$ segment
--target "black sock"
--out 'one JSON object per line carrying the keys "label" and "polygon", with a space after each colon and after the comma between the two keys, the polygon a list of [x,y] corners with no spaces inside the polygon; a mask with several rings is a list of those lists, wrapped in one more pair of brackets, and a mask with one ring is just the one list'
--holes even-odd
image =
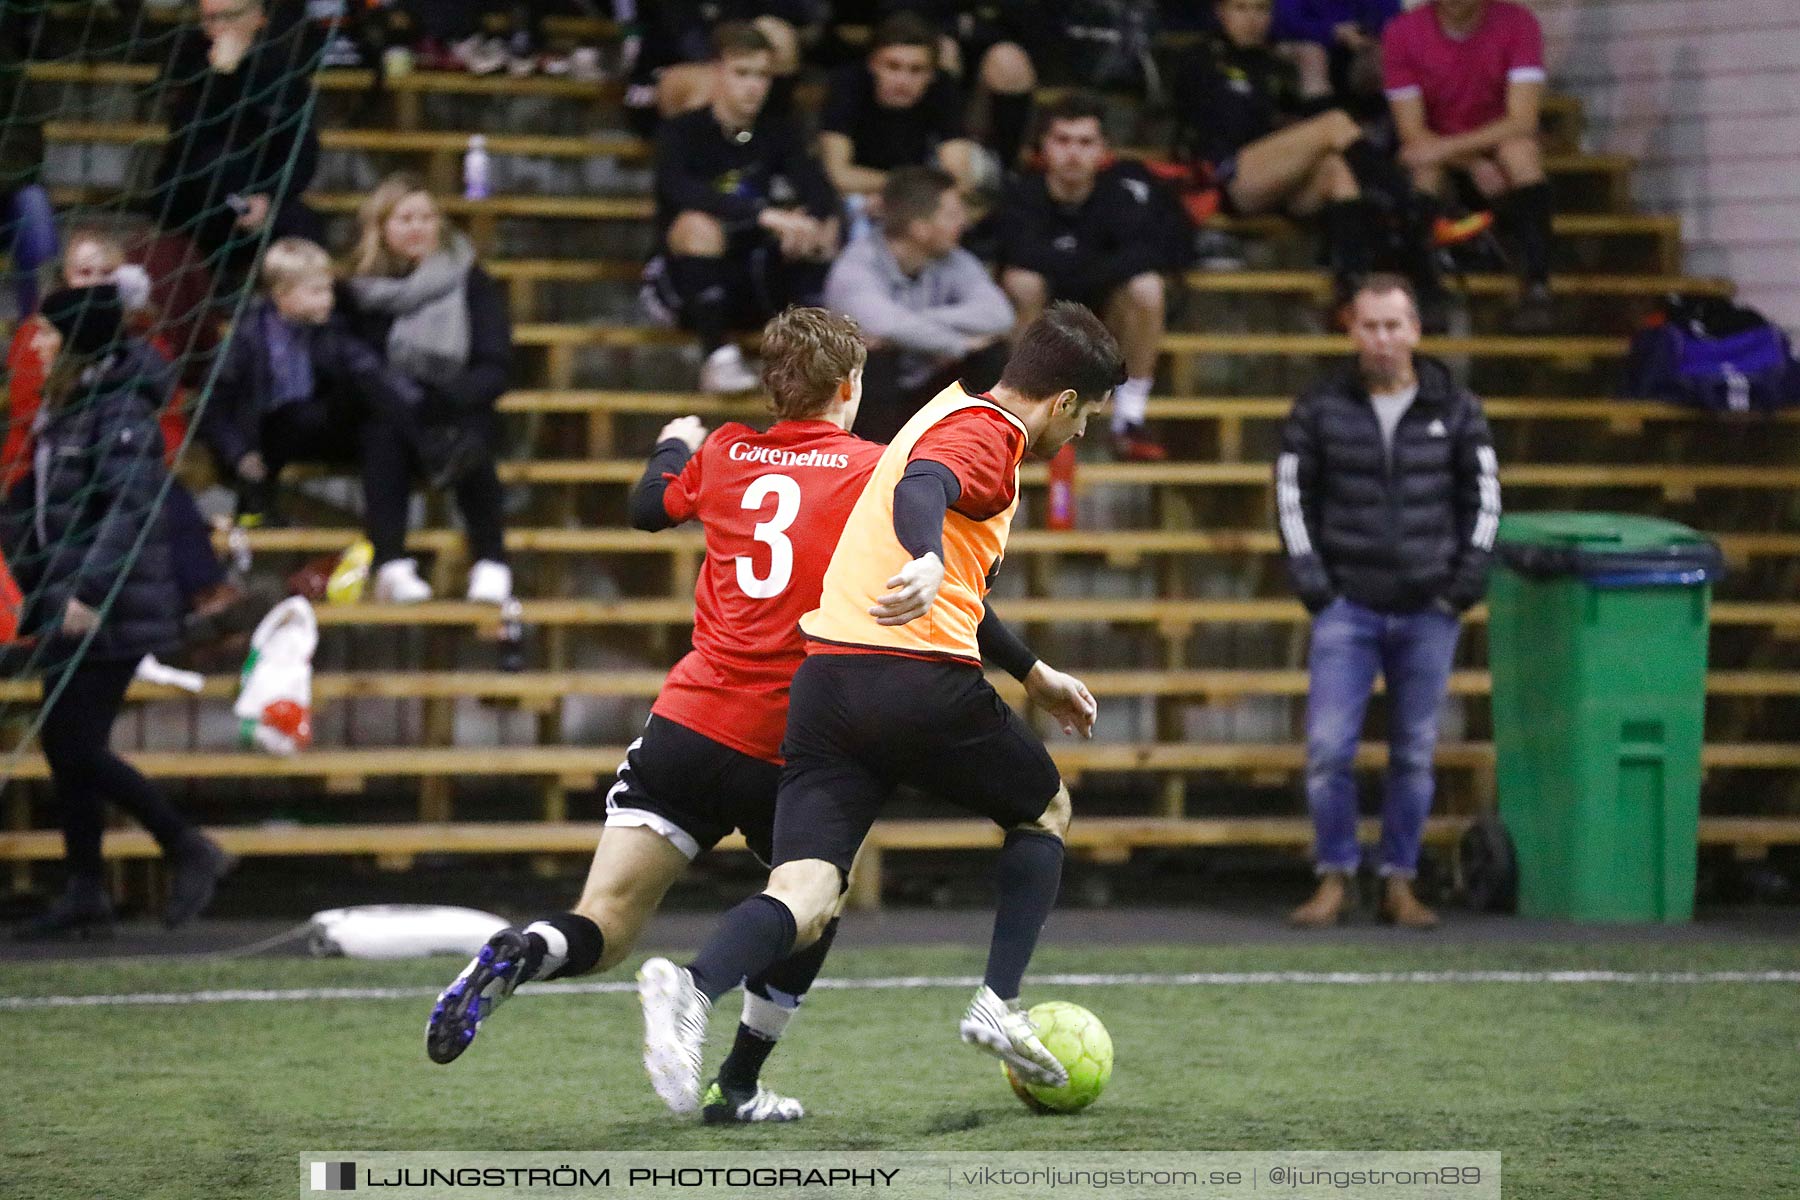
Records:
{"label": "black sock", "polygon": [[710,353],[727,341],[726,293],[722,260],[715,258],[671,255],[668,260],[671,283],[681,302],[683,319],[700,339],[704,353]]}
{"label": "black sock", "polygon": [[1549,278],[1552,235],[1553,203],[1551,188],[1549,182],[1541,182],[1516,189],[1507,195],[1504,206],[1513,237],[1519,249],[1524,280],[1527,285],[1546,284]]}
{"label": "black sock", "polygon": [[1031,115],[1033,97],[1030,92],[1016,93],[989,93],[990,128],[989,137],[991,148],[999,159],[1002,170],[1008,172],[1015,169]]}
{"label": "black sock", "polygon": [[1368,205],[1359,199],[1333,202],[1325,207],[1323,218],[1329,262],[1340,291],[1345,291],[1370,270],[1373,258]]}
{"label": "black sock", "polygon": [[1024,973],[1056,899],[1065,852],[1061,839],[1040,830],[1013,830],[1007,834],[996,869],[997,909],[984,981],[1003,1001],[1018,998]]}
{"label": "black sock", "polygon": [[1343,151],[1342,156],[1363,192],[1391,198],[1395,201],[1404,200],[1413,190],[1410,180],[1389,152],[1367,138],[1359,138]]}
{"label": "black sock", "polygon": [[718,1078],[721,1088],[740,1093],[754,1093],[759,1085],[760,1071],[777,1043],[775,1039],[768,1038],[740,1022],[732,1049],[720,1068]]}
{"label": "black sock", "polygon": [[[819,974],[839,926],[839,919],[833,918],[813,944],[792,954],[745,982],[746,991],[791,1013],[798,1008]],[[734,1091],[754,1092],[758,1085],[761,1070],[780,1034],[754,1029],[741,1021],[732,1050],[720,1068],[719,1078],[722,1085]]]}
{"label": "black sock", "polygon": [[[590,918],[566,911],[535,919],[524,929],[528,947],[524,970],[519,979],[520,983],[536,978],[550,980],[583,975],[593,970],[601,958],[605,943],[603,931]],[[549,926],[562,934],[568,948],[562,962],[539,975],[549,945],[544,936],[530,927],[541,924]]]}
{"label": "black sock", "polygon": [[833,918],[816,941],[805,948],[789,955],[747,981],[747,989],[764,998],[779,1002],[786,998],[795,1006],[804,998],[817,978],[839,927],[839,918]]}
{"label": "black sock", "polygon": [[798,929],[793,914],[783,902],[761,892],[728,911],[688,968],[697,987],[713,1001],[749,977],[761,972],[790,954]]}

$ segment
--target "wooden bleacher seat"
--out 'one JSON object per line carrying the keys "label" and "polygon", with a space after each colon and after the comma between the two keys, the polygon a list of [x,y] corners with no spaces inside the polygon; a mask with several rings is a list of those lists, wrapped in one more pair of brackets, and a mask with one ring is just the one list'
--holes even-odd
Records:
{"label": "wooden bleacher seat", "polygon": [[[591,788],[612,774],[625,755],[625,747],[550,745],[491,747],[390,747],[347,749],[314,749],[285,758],[246,751],[147,751],[127,754],[134,766],[150,778],[338,781],[339,785],[380,777],[555,777],[576,788]],[[1197,742],[1175,743],[1052,742],[1048,746],[1059,768],[1074,783],[1087,773],[1295,772],[1305,766],[1306,747],[1299,743]],[[1707,768],[1786,769],[1800,767],[1800,743],[1712,742],[1703,748],[1703,763]],[[1491,769],[1494,748],[1488,742],[1443,742],[1437,748],[1436,764],[1440,770]],[[14,762],[11,778],[18,780],[47,780],[49,769],[40,755],[25,754]],[[1387,746],[1366,742],[1358,748],[1357,765],[1364,770],[1386,766]]]}
{"label": "wooden bleacher seat", "polygon": [[[1623,358],[1628,342],[1622,337],[1577,335],[1533,336],[1492,335],[1427,337],[1422,344],[1422,353],[1491,358]],[[1219,355],[1341,356],[1351,353],[1351,343],[1346,335],[1290,333],[1223,333],[1170,331],[1163,336],[1162,351],[1172,356]],[[592,325],[557,323],[528,323],[514,329],[515,344],[524,347],[613,347],[683,345],[694,341],[686,331],[631,325]]]}
{"label": "wooden bleacher seat", "polygon": [[[696,414],[712,419],[768,419],[767,405],[756,396],[726,396],[697,392],[584,389],[522,389],[509,392],[499,401],[500,412],[658,416]],[[1528,420],[1614,422],[1638,426],[1654,422],[1716,424],[1729,418],[1712,412],[1655,401],[1598,397],[1485,397],[1482,404],[1490,421]],[[1148,417],[1161,421],[1284,420],[1293,405],[1292,396],[1152,396]],[[1745,423],[1800,423],[1800,408],[1749,416]]]}
{"label": "wooden bleacher seat", "polygon": [[[232,853],[244,857],[372,856],[401,866],[420,854],[587,854],[603,834],[602,824],[562,821],[538,822],[436,822],[286,827],[211,827],[206,832]],[[1135,851],[1146,849],[1248,846],[1303,851],[1312,839],[1312,824],[1303,817],[1076,818],[1065,837],[1071,854],[1080,859],[1110,863],[1125,863]],[[893,852],[994,849],[1003,835],[992,823],[962,819],[877,821],[860,855],[848,900],[852,908],[878,908],[886,856]],[[1745,858],[1800,840],[1800,821],[1781,818],[1703,817],[1698,825],[1701,845],[1728,847]],[[54,831],[0,831],[0,862],[52,861],[63,856],[62,836]],[[147,832],[121,829],[105,835],[104,852],[114,860],[155,858],[161,852]],[[1453,844],[1467,826],[1467,818],[1436,816],[1427,821],[1423,841],[1440,849]],[[1358,838],[1369,843],[1379,836],[1378,822],[1366,820],[1359,823]],[[741,837],[734,833],[718,845],[722,851],[744,850]]]}
{"label": "wooden bleacher seat", "polygon": [[[474,200],[448,193],[438,196],[439,205],[448,215],[469,221],[471,235],[482,253],[492,252],[496,222],[502,219],[528,219],[647,222],[654,216],[653,200],[642,196],[584,196],[511,193]],[[1675,275],[1680,247],[1680,220],[1673,216],[1623,212],[1609,213],[1557,213],[1552,228],[1561,239],[1649,239],[1657,243],[1657,272]],[[1208,223],[1240,235],[1265,238],[1297,235],[1303,228],[1281,216],[1242,218],[1219,217]],[[51,189],[52,199],[60,208],[111,203],[120,195],[117,189],[65,186]],[[315,191],[307,193],[308,204],[327,215],[353,215],[363,200],[362,193]]]}
{"label": "wooden bleacher seat", "polygon": [[[1159,626],[1177,637],[1201,625],[1254,624],[1293,625],[1310,619],[1298,601],[1285,597],[1226,599],[1047,597],[999,597],[994,604],[1001,616],[1016,624],[1107,624]],[[523,599],[522,619],[529,625],[609,628],[684,627],[692,624],[692,600],[685,597],[609,600],[571,599]],[[367,603],[319,606],[318,617],[323,627],[457,627],[488,631],[498,626],[499,613],[495,606],[447,600],[404,606]],[[1710,609],[1714,626],[1769,627],[1784,639],[1800,639],[1800,601],[1716,601]],[[1486,609],[1478,606],[1467,614],[1469,621],[1486,622]]]}
{"label": "wooden bleacher seat", "polygon": [[[635,284],[641,275],[642,264],[628,259],[498,259],[486,264],[487,271],[507,286],[514,322],[527,323],[537,316],[540,285],[559,283],[593,284],[606,283]],[[1552,294],[1567,298],[1628,298],[1645,300],[1673,293],[1695,296],[1731,296],[1735,289],[1729,280],[1711,277],[1633,273],[1611,274],[1562,273],[1551,279]],[[1183,277],[1185,286],[1196,293],[1236,296],[1259,295],[1295,296],[1311,303],[1324,303],[1332,294],[1332,280],[1327,272],[1314,270],[1247,270],[1225,271],[1192,270]],[[1473,298],[1510,300],[1518,294],[1518,280],[1510,276],[1480,272],[1457,282]]]}
{"label": "wooden bleacher seat", "polygon": [[[1571,297],[1660,296],[1670,293],[1730,297],[1736,289],[1729,279],[1704,276],[1638,274],[1575,274],[1556,275],[1551,281],[1552,294]],[[636,281],[643,265],[629,260],[576,258],[530,258],[526,259],[496,259],[484,264],[489,273],[502,282],[530,285],[542,282],[569,282],[586,283]],[[1264,293],[1321,296],[1330,294],[1332,277],[1324,270],[1194,270],[1182,277],[1186,286],[1197,291],[1228,293]],[[1511,297],[1519,286],[1514,276],[1475,272],[1456,281],[1474,295]]]}
{"label": "wooden bleacher seat", "polygon": [[[518,78],[507,75],[477,76],[462,72],[415,71],[383,80],[380,89],[393,98],[394,125],[401,130],[415,130],[425,126],[423,99],[435,95],[478,95],[500,100],[513,97],[553,98],[617,108],[625,91],[620,80],[581,81],[541,76]],[[27,77],[35,81],[67,84],[142,87],[153,83],[159,71],[152,64],[50,61],[27,63]],[[1554,93],[1544,97],[1542,124],[1549,152],[1569,154],[1579,150],[1585,117],[1580,100],[1572,95]],[[325,69],[314,76],[323,93],[368,94],[375,83],[375,72],[365,69]],[[824,87],[809,81],[796,89],[796,102],[811,110],[822,104]],[[1625,172],[1621,170],[1610,187],[1615,207],[1623,207]],[[1039,104],[1052,103],[1071,89],[1048,87],[1037,90]]]}
{"label": "wooden bleacher seat", "polygon": [[[474,671],[322,672],[314,677],[313,696],[316,704],[378,699],[474,699],[546,704],[572,697],[654,698],[663,683],[665,673],[655,670],[570,670],[526,672]],[[1308,676],[1304,669],[1219,668],[1175,670],[1079,670],[1080,678],[1100,698],[1177,698],[1208,702],[1268,696],[1294,698],[1307,694]],[[1800,697],[1800,670],[1713,670],[1707,674],[1707,694],[1714,697]],[[1451,696],[1485,696],[1490,692],[1491,678],[1486,670],[1463,669],[1452,673],[1449,687]],[[126,697],[133,702],[187,701],[191,694],[171,686],[134,681]],[[39,682],[31,677],[0,680],[0,702],[29,703],[39,698]],[[208,676],[198,699],[218,701],[234,699],[240,682],[236,675]],[[989,679],[1011,702],[1024,705],[1023,689],[1008,677],[990,672]]]}
{"label": "wooden bleacher seat", "polygon": [[[234,854],[251,857],[402,854],[589,853],[604,831],[600,822],[455,822],[445,823],[352,824],[293,828],[216,826],[206,831]],[[1067,839],[1072,850],[1087,855],[1161,847],[1228,846],[1305,847],[1313,833],[1305,818],[1097,818],[1076,819]],[[902,851],[996,848],[1001,842],[1001,832],[989,823],[962,819],[881,821],[870,834],[870,849]],[[1707,818],[1701,820],[1700,838],[1704,845],[1763,845],[1792,843],[1791,823],[1772,818]],[[0,831],[0,861],[54,860],[62,856],[61,835],[51,831]],[[152,837],[139,830],[116,830],[106,834],[105,853],[115,859],[153,858],[161,854]],[[1464,818],[1435,817],[1427,824],[1426,841],[1439,847],[1454,841],[1468,824]],[[723,851],[744,850],[742,839],[734,833],[718,846]],[[1370,819],[1358,831],[1369,842],[1378,836],[1378,823]]]}
{"label": "wooden bleacher seat", "polygon": [[[1149,557],[1231,554],[1274,555],[1282,550],[1273,528],[1188,530],[1110,529],[1056,531],[1020,528],[1012,534],[1008,549],[1010,558],[1037,556],[1103,556],[1113,565],[1132,566]],[[694,556],[704,552],[703,534],[690,528],[650,534],[624,528],[514,528],[507,531],[507,549],[519,556],[586,555]],[[325,553],[341,550],[360,533],[352,528],[314,526],[245,530],[251,550],[260,553]],[[1800,557],[1800,533],[1774,532],[1713,533],[1729,562],[1739,564],[1758,558]],[[463,534],[450,528],[419,529],[408,535],[407,548],[411,553],[460,555],[464,547]],[[222,554],[229,545],[223,533],[214,540]]]}
{"label": "wooden bleacher seat", "polygon": [[[607,157],[626,163],[648,162],[653,148],[651,143],[628,133],[604,133],[589,135],[539,134],[433,129],[344,128],[321,124],[320,141],[324,150],[428,156],[461,156],[474,133],[483,132],[490,155],[576,159]],[[44,123],[44,136],[51,144],[157,145],[167,139],[166,125],[154,122],[54,120]],[[1563,152],[1545,155],[1544,168],[1551,177],[1600,177],[1611,207],[1617,207],[1636,161],[1630,156],[1610,153]],[[549,81],[522,94],[599,95],[600,85]],[[510,91],[498,81],[469,76],[456,79],[455,91],[493,95]],[[1128,157],[1156,156],[1161,150],[1142,147],[1124,147],[1119,152]],[[399,80],[401,91],[421,90],[410,75]],[[79,76],[80,71],[67,68],[52,75]],[[443,81],[434,81],[437,90],[450,90]],[[360,73],[367,87],[367,73]]]}
{"label": "wooden bleacher seat", "polygon": [[[1721,464],[1599,463],[1514,463],[1501,465],[1501,486],[1512,489],[1613,490],[1654,490],[1671,499],[1687,499],[1703,489],[1787,491],[1800,487],[1800,467]],[[1269,489],[1273,484],[1272,470],[1266,463],[1216,461],[1145,463],[1098,461],[1081,464],[1076,483],[1080,489],[1108,486],[1234,488]],[[631,486],[644,470],[641,461],[630,459],[531,459],[500,462],[498,475],[503,483],[539,486]],[[1036,488],[1048,484],[1048,468],[1042,463],[1027,463],[1020,474],[1023,485]],[[295,467],[289,477],[302,479],[323,469]]]}

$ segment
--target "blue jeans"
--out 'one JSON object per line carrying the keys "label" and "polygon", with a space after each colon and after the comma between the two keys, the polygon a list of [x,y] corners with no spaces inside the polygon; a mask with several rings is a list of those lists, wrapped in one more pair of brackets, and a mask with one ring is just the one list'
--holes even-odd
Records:
{"label": "blue jeans", "polygon": [[0,244],[10,243],[12,260],[11,267],[18,305],[18,315],[22,319],[36,311],[39,299],[38,270],[57,257],[59,246],[54,209],[47,191],[42,186],[33,184],[17,189],[7,200],[4,211],[0,211]]}
{"label": "blue jeans", "polygon": [[1315,828],[1315,858],[1319,871],[1353,872],[1360,862],[1353,764],[1369,699],[1378,670],[1387,683],[1390,721],[1390,752],[1382,814],[1381,874],[1411,878],[1416,872],[1422,836],[1434,791],[1433,759],[1438,732],[1438,712],[1447,690],[1461,619],[1437,608],[1404,615],[1384,614],[1339,598],[1314,619],[1309,656],[1306,792]]}

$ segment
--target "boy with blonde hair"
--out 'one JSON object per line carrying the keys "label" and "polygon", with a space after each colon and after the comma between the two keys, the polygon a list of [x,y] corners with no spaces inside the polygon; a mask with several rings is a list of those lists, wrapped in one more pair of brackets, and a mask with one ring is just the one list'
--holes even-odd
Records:
{"label": "boy with blonde hair", "polygon": [[[364,492],[366,532],[382,562],[403,552],[409,494],[409,453],[415,437],[409,413],[420,399],[418,385],[386,365],[377,352],[352,334],[334,311],[334,278],[330,258],[321,246],[303,238],[283,238],[269,245],[259,269],[263,294],[250,304],[228,337],[218,378],[199,415],[199,431],[225,471],[239,483],[239,520],[252,525],[270,518],[279,471],[291,461],[360,465]],[[424,597],[381,596],[402,601]]]}

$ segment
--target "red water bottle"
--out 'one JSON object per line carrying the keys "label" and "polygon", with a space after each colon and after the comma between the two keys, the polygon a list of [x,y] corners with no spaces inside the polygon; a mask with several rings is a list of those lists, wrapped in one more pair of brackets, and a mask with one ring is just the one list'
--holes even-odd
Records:
{"label": "red water bottle", "polygon": [[1074,482],[1077,462],[1074,442],[1065,444],[1052,459],[1049,465],[1049,477],[1047,527],[1052,530],[1069,530],[1075,526]]}

